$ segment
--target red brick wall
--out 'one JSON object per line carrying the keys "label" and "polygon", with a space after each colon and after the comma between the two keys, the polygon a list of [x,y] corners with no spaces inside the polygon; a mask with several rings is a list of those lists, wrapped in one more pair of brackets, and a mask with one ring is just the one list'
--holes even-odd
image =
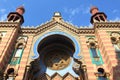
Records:
{"label": "red brick wall", "polygon": [[94,74],[94,65],[92,63],[90,56],[89,50],[86,43],[87,39],[86,40],[85,36],[80,36],[81,48],[82,52],[80,53],[83,54],[84,58],[87,68],[88,80],[96,80],[96,76]]}
{"label": "red brick wall", "polygon": [[2,41],[0,45],[0,70],[4,70],[4,68],[5,68],[7,64],[10,59],[10,57],[12,53],[16,39],[18,35],[18,30],[15,28],[9,28],[11,29],[7,29],[6,32],[7,32],[5,36],[5,37],[2,38]]}
{"label": "red brick wall", "polygon": [[23,52],[23,53],[19,67],[18,73],[18,77],[17,75],[15,80],[22,80],[24,76],[25,70],[27,63],[28,59],[31,49],[33,38],[33,36],[28,36],[28,40],[25,48]]}

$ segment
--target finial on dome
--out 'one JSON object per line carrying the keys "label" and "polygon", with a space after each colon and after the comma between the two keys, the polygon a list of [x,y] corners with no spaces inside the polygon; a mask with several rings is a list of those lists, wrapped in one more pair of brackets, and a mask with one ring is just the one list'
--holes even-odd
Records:
{"label": "finial on dome", "polygon": [[19,6],[16,10],[16,12],[17,12],[21,15],[23,15],[25,12],[25,10],[23,6]]}
{"label": "finial on dome", "polygon": [[60,12],[55,12],[53,16],[53,20],[57,20],[58,21],[62,19],[61,14]]}
{"label": "finial on dome", "polygon": [[99,10],[96,6],[92,6],[90,10],[91,15],[92,14],[90,22],[93,24],[96,22],[106,22],[107,21],[107,17],[105,13],[103,12],[99,12]]}
{"label": "finial on dome", "polygon": [[90,13],[93,15],[99,12],[99,10],[96,6],[92,6],[90,10]]}

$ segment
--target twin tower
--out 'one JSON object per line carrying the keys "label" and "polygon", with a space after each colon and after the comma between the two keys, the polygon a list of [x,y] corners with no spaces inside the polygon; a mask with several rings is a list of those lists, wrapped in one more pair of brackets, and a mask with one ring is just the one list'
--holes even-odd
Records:
{"label": "twin tower", "polygon": [[[91,22],[91,24],[95,23],[96,22],[106,22],[107,21],[107,17],[105,13],[103,12],[99,12],[99,9],[97,7],[93,6],[92,8],[91,6],[90,13],[92,14],[90,22]],[[23,6],[21,6],[17,8],[16,11],[17,12],[12,12],[8,14],[7,19],[8,21],[19,22],[21,23],[19,24],[23,24],[24,22],[23,13],[24,15],[25,10]],[[60,15],[59,14],[59,16],[60,16]]]}

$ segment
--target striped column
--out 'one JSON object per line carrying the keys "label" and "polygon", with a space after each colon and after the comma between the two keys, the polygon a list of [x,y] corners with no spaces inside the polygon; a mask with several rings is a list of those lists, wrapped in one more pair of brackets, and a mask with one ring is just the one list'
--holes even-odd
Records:
{"label": "striped column", "polygon": [[7,30],[7,32],[5,36],[5,37],[2,38],[2,41],[0,45],[0,56],[1,54],[0,59],[0,69],[1,71],[5,69],[3,68],[6,68],[6,66],[9,60],[12,53],[12,50],[14,46],[15,42],[13,41],[16,41],[16,37],[18,33],[18,30],[14,28],[9,28],[11,29]]}
{"label": "striped column", "polygon": [[106,69],[109,73],[110,71],[111,77],[111,79],[109,80],[116,80],[114,79],[113,78],[113,69],[117,64],[118,60],[117,62],[115,50],[111,42],[109,35],[106,31],[102,30],[97,30],[96,33],[96,37],[97,35],[98,42],[101,52],[102,57],[106,67],[105,71]]}
{"label": "striped column", "polygon": [[81,52],[84,57],[85,63],[86,61],[86,67],[87,65],[86,69],[87,67],[88,80],[96,80],[96,77],[94,73],[94,65],[92,63],[90,56],[89,50],[86,43],[86,39],[85,36],[80,36],[81,50],[83,51]]}
{"label": "striped column", "polygon": [[33,36],[28,36],[28,40],[25,48],[23,52],[23,53],[19,67],[18,74],[18,76],[16,76],[15,80],[22,80],[24,76],[25,70],[29,56],[31,49],[33,38]]}

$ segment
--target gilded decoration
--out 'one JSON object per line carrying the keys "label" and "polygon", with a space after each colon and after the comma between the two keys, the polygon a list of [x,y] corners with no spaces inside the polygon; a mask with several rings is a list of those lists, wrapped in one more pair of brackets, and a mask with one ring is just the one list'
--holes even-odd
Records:
{"label": "gilded decoration", "polygon": [[50,53],[46,55],[45,56],[44,60],[47,67],[54,70],[60,70],[66,68],[69,64],[71,60],[70,57],[70,55],[66,53],[58,53],[52,52],[54,53]]}

